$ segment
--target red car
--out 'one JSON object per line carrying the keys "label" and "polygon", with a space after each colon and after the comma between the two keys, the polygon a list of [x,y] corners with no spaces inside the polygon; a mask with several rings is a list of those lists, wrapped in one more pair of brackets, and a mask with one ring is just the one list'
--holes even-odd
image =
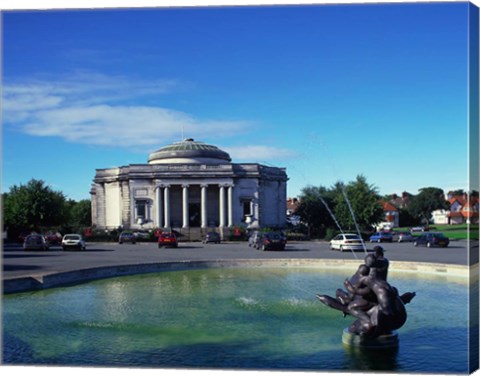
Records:
{"label": "red car", "polygon": [[166,246],[174,247],[174,248],[178,247],[178,244],[177,239],[175,234],[171,232],[162,232],[158,238],[158,247],[160,248]]}

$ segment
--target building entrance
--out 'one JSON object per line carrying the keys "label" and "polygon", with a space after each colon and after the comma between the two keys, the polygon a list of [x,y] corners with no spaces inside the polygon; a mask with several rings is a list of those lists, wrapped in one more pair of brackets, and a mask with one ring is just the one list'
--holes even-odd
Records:
{"label": "building entrance", "polygon": [[201,207],[200,203],[189,203],[189,227],[200,227],[201,225]]}

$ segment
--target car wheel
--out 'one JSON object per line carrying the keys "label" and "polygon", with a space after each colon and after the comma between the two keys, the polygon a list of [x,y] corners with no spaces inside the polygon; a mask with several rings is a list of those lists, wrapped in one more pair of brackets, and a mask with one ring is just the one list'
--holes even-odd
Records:
{"label": "car wheel", "polygon": [[119,244],[123,244],[123,242],[119,241]]}

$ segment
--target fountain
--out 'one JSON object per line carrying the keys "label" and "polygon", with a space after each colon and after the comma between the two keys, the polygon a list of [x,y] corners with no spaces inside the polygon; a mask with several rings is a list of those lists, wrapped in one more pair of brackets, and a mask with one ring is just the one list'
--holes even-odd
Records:
{"label": "fountain", "polygon": [[[324,291],[334,291],[346,273],[353,274],[356,268],[355,262],[334,268],[321,261],[307,260],[299,266],[297,261],[289,263],[281,260],[275,263],[227,267],[181,270],[110,278],[72,286],[3,296],[3,363],[7,365],[69,365],[84,366],[204,368],[335,371],[366,371],[454,373],[468,372],[468,309],[464,304],[468,297],[468,278],[436,273],[419,275],[390,267],[389,277],[402,292],[408,288],[420,291],[422,304],[409,304],[409,321],[402,327],[401,346],[380,351],[342,345],[341,334],[345,325],[338,312],[318,303],[314,295],[320,285]],[[431,311],[436,312],[433,320]]]}
{"label": "fountain", "polygon": [[342,339],[343,343],[352,346],[382,348],[398,346],[398,335],[395,331],[404,325],[407,319],[405,304],[409,303],[415,297],[415,293],[409,292],[399,295],[398,290],[387,282],[389,262],[384,256],[382,247],[376,245],[374,254],[370,254],[365,257],[365,263],[359,266],[355,274],[349,279],[345,280],[344,285],[347,291],[338,288],[335,298],[325,295],[316,295],[320,301],[330,307],[340,311],[345,315],[350,315],[358,319],[354,323],[344,330]]}

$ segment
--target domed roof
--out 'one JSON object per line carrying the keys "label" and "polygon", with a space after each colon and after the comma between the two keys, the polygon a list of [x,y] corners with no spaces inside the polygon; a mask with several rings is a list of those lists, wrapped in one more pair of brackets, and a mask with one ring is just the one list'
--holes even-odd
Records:
{"label": "domed roof", "polygon": [[148,163],[152,164],[161,163],[220,163],[231,162],[231,159],[228,153],[215,146],[196,141],[192,139],[186,139],[183,141],[179,142],[163,147],[149,155]]}

